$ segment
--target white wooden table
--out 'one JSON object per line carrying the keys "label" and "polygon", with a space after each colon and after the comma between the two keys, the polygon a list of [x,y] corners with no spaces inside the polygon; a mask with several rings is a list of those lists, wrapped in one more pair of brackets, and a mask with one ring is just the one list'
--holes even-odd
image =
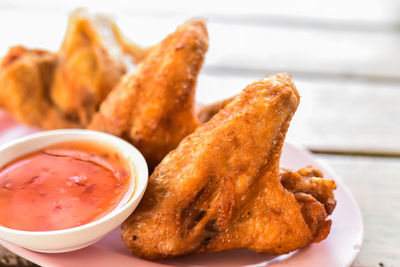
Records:
{"label": "white wooden table", "polygon": [[[328,164],[341,176],[359,203],[365,223],[365,235],[364,244],[354,266],[400,266],[400,72],[400,1],[390,0],[351,0],[323,1],[319,0],[245,1],[239,5],[229,1],[96,1],[84,2],[75,0],[64,3],[47,0],[34,1],[22,1],[2,0],[0,4],[0,54],[4,54],[9,46],[16,44],[53,50],[57,50],[63,37],[69,12],[76,7],[87,6],[92,10],[111,14],[125,33],[134,41],[144,46],[153,45],[184,21],[192,17],[202,17],[207,20],[210,37],[210,49],[198,83],[197,100],[203,103],[208,103],[228,97],[241,91],[245,85],[268,74],[279,72],[291,72],[302,97],[301,104],[289,131],[287,140],[304,145],[317,154],[317,158]],[[30,264],[0,248],[0,265]]]}

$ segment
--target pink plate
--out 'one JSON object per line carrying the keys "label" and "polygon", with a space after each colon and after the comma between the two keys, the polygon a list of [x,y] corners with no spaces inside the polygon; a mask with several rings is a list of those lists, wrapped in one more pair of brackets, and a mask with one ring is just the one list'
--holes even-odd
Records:
{"label": "pink plate", "polygon": [[[317,244],[313,244],[287,255],[279,256],[271,256],[259,254],[244,250],[238,250],[198,256],[188,256],[166,261],[152,262],[133,256],[125,247],[120,237],[118,228],[98,242],[88,247],[73,252],[54,254],[49,254],[34,252],[12,244],[0,239],[0,244],[15,253],[41,266],[69,266],[73,267],[86,266],[164,266],[168,265],[177,266],[273,266],[306,266],[311,267],[323,266],[327,267],[350,266],[360,251],[363,235],[363,224],[360,211],[355,201],[348,190],[331,170],[317,162],[309,152],[295,145],[286,143],[284,147],[281,162],[282,166],[293,169],[297,169],[308,165],[312,165],[322,170],[325,176],[335,180],[338,185],[335,194],[337,201],[336,209],[331,217],[333,222],[331,231],[327,239]],[[37,130],[16,124],[5,112],[0,111],[0,144],[20,136],[28,134]]]}

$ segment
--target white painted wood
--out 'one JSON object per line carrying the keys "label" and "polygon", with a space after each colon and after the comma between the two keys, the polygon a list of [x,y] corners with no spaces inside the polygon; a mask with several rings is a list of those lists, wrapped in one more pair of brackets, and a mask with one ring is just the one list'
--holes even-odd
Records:
{"label": "white painted wood", "polygon": [[[325,77],[360,76],[365,79],[378,80],[392,80],[400,83],[400,32],[394,31],[388,31],[348,30],[344,27],[338,29],[332,28],[328,25],[315,27],[298,27],[296,23],[282,25],[273,21],[279,21],[280,17],[269,20],[265,23],[248,24],[245,16],[233,21],[218,19],[213,15],[209,15],[200,9],[198,13],[195,8],[186,12],[167,13],[168,8],[161,13],[159,5],[155,6],[155,15],[149,12],[142,14],[137,11],[130,14],[129,10],[135,8],[132,6],[118,12],[118,5],[110,10],[101,8],[105,2],[101,2],[95,9],[108,13],[114,16],[124,32],[134,41],[145,46],[156,43],[183,22],[197,14],[203,14],[209,21],[208,25],[210,36],[210,49],[206,60],[205,69],[211,73],[231,71],[257,73],[285,71],[305,75],[311,75]],[[43,1],[42,5],[21,5],[18,0],[14,6],[11,1],[0,10],[0,23],[1,27],[0,44],[0,54],[4,54],[9,46],[16,44],[22,44],[26,46],[57,50],[63,38],[67,21],[67,15],[71,10],[73,5],[69,2],[65,6]],[[253,12],[257,14],[266,8],[262,4],[259,10],[255,8]],[[330,20],[330,24],[335,24],[336,20]],[[216,12],[222,12],[217,5]],[[227,11],[228,15],[237,18]],[[244,9],[243,13],[251,11]],[[232,6],[233,10],[238,7]]]}
{"label": "white painted wood", "polygon": [[399,266],[400,262],[400,233],[399,229],[400,221],[400,195],[398,189],[400,186],[400,158],[394,158],[353,157],[337,156],[328,156],[316,155],[323,162],[330,165],[335,172],[340,176],[348,187],[358,203],[364,220],[364,239],[360,254],[353,266],[357,267],[368,266],[379,266],[392,267]]}
{"label": "white painted wood", "polygon": [[[76,7],[87,6],[92,10],[112,14],[123,31],[134,41],[144,46],[153,45],[191,16],[207,18],[210,37],[210,48],[203,71],[199,79],[197,94],[198,102],[211,103],[239,93],[248,83],[260,79],[263,75],[281,71],[291,72],[302,97],[300,106],[294,118],[287,137],[290,141],[303,144],[316,151],[338,152],[387,153],[400,154],[400,2],[395,0],[331,0],[233,1],[187,1],[173,0],[121,1],[76,0],[64,1],[42,0],[37,1],[1,0],[0,5],[0,55],[4,54],[9,46],[17,44],[57,51],[64,35],[68,13]],[[355,266],[398,266],[400,262],[399,246],[400,202],[398,191],[400,167],[400,159],[317,155],[320,159],[332,166],[348,186],[360,205],[365,222],[365,241]],[[0,248],[0,261],[12,254]]]}
{"label": "white painted wood", "polygon": [[193,16],[211,16],[226,17],[245,16],[250,15],[253,19],[257,17],[277,17],[298,18],[302,20],[313,19],[338,22],[343,21],[367,23],[369,22],[382,23],[395,23],[399,21],[398,11],[400,3],[395,0],[338,0],[334,1],[326,0],[305,0],[301,1],[291,0],[282,0],[278,1],[264,0],[231,1],[227,0],[217,1],[213,0],[193,1],[170,0],[170,1],[155,0],[139,1],[133,1],[115,0],[111,1],[99,0],[75,0],[63,1],[41,0],[32,1],[26,0],[2,0],[0,4],[1,9],[42,10],[47,13],[52,12],[61,12],[81,6],[86,6],[96,10],[118,13],[124,13],[137,15],[138,14],[166,16],[174,16],[178,15]]}
{"label": "white painted wood", "polygon": [[[301,96],[300,105],[292,121],[287,138],[290,141],[303,144],[310,149],[318,151],[376,153],[389,153],[400,154],[400,89],[398,84],[374,83],[349,79],[337,80],[320,80],[299,78],[295,76],[293,78]],[[202,75],[199,80],[197,92],[197,100],[202,103],[210,103],[237,94],[248,84],[262,78],[262,76],[220,76]]]}

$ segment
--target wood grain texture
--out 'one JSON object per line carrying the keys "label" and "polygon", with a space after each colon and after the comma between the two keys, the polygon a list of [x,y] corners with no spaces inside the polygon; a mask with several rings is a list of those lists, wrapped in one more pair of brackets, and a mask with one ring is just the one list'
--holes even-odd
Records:
{"label": "wood grain texture", "polygon": [[[106,4],[90,5],[92,10],[100,10],[116,17],[123,32],[138,43],[146,46],[156,43],[184,21],[194,16],[204,17],[208,22],[210,38],[210,49],[206,59],[205,70],[212,72],[236,71],[253,73],[286,71],[295,74],[324,76],[329,77],[356,77],[375,81],[388,80],[400,83],[400,47],[399,20],[394,21],[396,10],[400,10],[400,5],[394,1],[388,1],[386,6],[377,2],[366,4],[354,0],[350,3],[331,1],[325,2],[326,7],[313,1],[309,1],[309,7],[302,3],[300,8],[295,1],[286,5],[288,9],[283,9],[284,5],[278,4],[271,6],[256,2],[244,6],[241,12],[239,6],[232,5],[224,13],[221,4],[207,2],[196,9],[190,9],[185,5],[162,4],[156,5],[151,10],[148,4],[123,8],[122,4],[109,8],[105,8]],[[3,27],[0,45],[0,54],[4,54],[8,46],[21,43],[31,47],[39,47],[54,50],[58,49],[65,31],[68,13],[79,4],[74,5],[70,3],[59,6],[43,0],[42,5],[7,1],[0,10],[0,25],[13,25],[13,27]],[[390,17],[390,26],[376,27],[381,23],[385,23],[385,15]],[[367,18],[366,13],[374,14],[382,12],[377,18]],[[359,19],[350,18],[350,13],[361,14]],[[299,11],[298,16],[294,13],[296,6]],[[338,14],[332,10],[342,10]]]}
{"label": "wood grain texture", "polygon": [[[300,105],[293,119],[288,133],[287,140],[304,145],[311,150],[322,152],[337,152],[344,153],[348,152],[366,154],[379,154],[386,153],[394,155],[400,155],[400,89],[397,84],[385,83],[375,83],[350,79],[331,80],[327,79],[305,79],[294,75],[294,80],[301,96]],[[240,92],[247,84],[262,78],[264,76],[246,76],[238,74],[221,76],[215,75],[202,75],[199,80],[196,99],[202,103],[211,103],[216,100],[221,100]]]}
{"label": "wood grain texture", "polygon": [[[210,22],[210,52],[207,56],[205,66],[199,81],[198,98],[200,102],[209,102],[233,95],[243,88],[247,83],[259,79],[265,75],[282,71],[292,73],[302,96],[301,105],[289,133],[289,140],[302,143],[314,151],[353,153],[387,153],[400,156],[400,140],[397,136],[400,132],[400,48],[400,34],[394,32],[388,33],[351,32],[347,31],[304,29],[284,27],[272,27],[248,25],[237,25]],[[8,45],[18,43],[55,50],[61,42],[67,17],[59,10],[53,13],[46,13],[46,9],[29,14],[13,9],[9,12],[0,9],[0,24],[12,23],[14,27],[4,28],[0,44],[0,52],[6,50]],[[186,18],[157,17],[141,16],[131,18],[127,16],[116,14],[122,27],[132,39],[142,41],[148,45],[156,42]],[[26,24],[16,23],[25,19],[32,23]],[[46,16],[46,20],[39,19]]]}
{"label": "wood grain texture", "polygon": [[237,16],[242,24],[245,19],[253,20],[260,17],[264,19],[270,16],[280,18],[284,17],[291,18],[298,18],[303,22],[310,19],[322,20],[336,25],[345,22],[350,22],[364,24],[369,23],[396,23],[400,20],[398,15],[399,7],[399,3],[395,0],[339,0],[335,1],[323,0],[310,0],[296,1],[292,0],[270,1],[259,0],[235,1],[224,0],[220,1],[208,0],[204,0],[200,2],[173,0],[167,1],[151,0],[128,4],[123,0],[106,1],[90,0],[83,1],[79,0],[64,1],[60,3],[49,0],[42,0],[33,2],[24,0],[3,0],[0,4],[0,8],[17,9],[42,10],[47,13],[56,11],[60,12],[80,6],[88,6],[92,9],[103,11],[114,12],[118,14],[133,14],[134,16],[149,15],[157,15],[165,17],[173,17],[178,15],[193,16],[213,16],[231,20]]}
{"label": "wood grain texture", "polygon": [[[199,2],[173,0],[169,1],[145,1],[128,4],[123,0],[103,1],[93,0],[84,2],[80,0],[62,1],[42,0],[38,1],[4,0],[0,2],[0,22],[2,33],[0,37],[0,57],[11,45],[19,44],[53,50],[57,50],[63,38],[69,13],[76,7],[87,6],[92,10],[108,13],[114,16],[125,34],[144,47],[156,43],[183,21],[195,16],[207,18],[210,36],[210,49],[198,85],[197,100],[204,103],[211,103],[239,93],[247,84],[269,74],[282,71],[292,73],[296,84],[302,96],[301,103],[288,133],[288,140],[302,144],[316,152],[375,154],[400,156],[400,2],[396,0],[342,0],[332,1],[310,0],[254,1],[250,0],[242,2],[208,0]],[[400,185],[400,158],[354,157],[339,155],[319,155],[318,158],[332,167],[342,178],[359,203],[365,222],[365,238],[361,253],[354,266],[400,266],[400,230],[400,199],[398,189]],[[22,266],[28,262],[0,247],[0,266]]]}
{"label": "wood grain texture", "polygon": [[38,266],[34,264],[23,258],[18,256],[4,248],[5,247],[0,246],[0,266],[2,267],[25,266]]}
{"label": "wood grain texture", "polygon": [[395,267],[400,265],[400,233],[399,229],[400,221],[400,196],[399,192],[400,184],[400,158],[349,157],[343,156],[316,155],[318,159],[327,164],[339,175],[350,190],[360,207],[364,222],[364,240],[359,257],[354,264],[354,266],[376,266]]}

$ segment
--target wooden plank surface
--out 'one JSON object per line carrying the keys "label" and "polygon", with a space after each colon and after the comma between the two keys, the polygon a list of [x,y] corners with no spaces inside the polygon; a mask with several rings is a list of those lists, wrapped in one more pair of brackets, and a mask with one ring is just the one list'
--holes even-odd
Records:
{"label": "wooden plank surface", "polygon": [[357,201],[361,210],[364,222],[364,240],[360,254],[353,266],[360,266],[395,267],[400,266],[400,233],[399,229],[400,221],[400,196],[399,192],[400,184],[400,158],[348,157],[342,156],[318,155],[317,158],[331,167],[343,180]]}
{"label": "wooden plank surface", "polygon": [[34,264],[23,258],[18,256],[4,248],[5,247],[0,246],[0,267],[7,266],[13,267],[18,266],[38,266]]}
{"label": "wooden plank surface", "polygon": [[[98,6],[92,6],[94,10],[104,10],[114,16],[124,32],[135,41],[145,46],[156,43],[194,13],[209,19],[210,49],[199,81],[198,100],[206,103],[238,93],[248,83],[269,74],[284,71],[292,74],[303,98],[288,136],[288,140],[301,143],[316,152],[400,155],[400,103],[400,32],[395,28],[388,30],[372,28],[372,23],[400,23],[400,18],[395,19],[392,13],[397,7],[397,1],[369,1],[364,4],[357,0],[350,1],[346,10],[339,14],[333,11],[343,8],[344,2],[325,2],[325,9],[314,1],[309,0],[306,5],[299,7],[298,13],[294,12],[296,4],[288,5],[288,10],[276,3],[269,9],[262,5],[259,9],[254,7],[261,3],[253,1],[241,8],[235,5],[228,9],[224,9],[207,1],[194,11],[185,5],[171,6],[164,3],[153,7],[149,4],[124,8],[123,3],[118,1],[111,7],[101,1]],[[75,5],[69,2],[59,6],[43,0],[41,5],[18,1],[5,1],[0,12],[0,25],[12,25],[12,27],[2,27],[0,54],[4,54],[9,45],[21,43],[29,46],[56,50],[61,42],[65,31],[68,14]],[[315,21],[317,27],[306,24],[286,24],[279,20],[279,16],[299,20],[304,16]],[[253,21],[247,14],[274,16],[269,23],[261,19]],[[353,27],[331,27],[326,24],[327,20],[336,25],[344,21]],[[354,18],[346,17],[350,9],[359,4],[360,8],[354,14]],[[364,15],[373,10],[373,14],[382,13],[376,17]],[[316,5],[313,14],[310,8],[311,4]],[[362,31],[355,25],[365,25]]]}
{"label": "wooden plank surface", "polygon": [[[400,155],[400,140],[398,136],[400,132],[400,49],[400,34],[390,33],[380,35],[361,32],[324,31],[312,29],[299,31],[289,28],[249,26],[237,26],[221,23],[209,23],[211,46],[199,83],[198,92],[198,101],[207,103],[238,93],[250,82],[262,78],[265,74],[284,71],[292,73],[302,96],[302,102],[288,136],[289,140],[302,143],[314,151],[354,153],[371,153]],[[43,12],[27,14],[12,8],[12,12],[0,11],[0,25],[19,21],[25,18],[30,24],[17,24],[4,30],[0,44],[0,52],[5,51],[10,44],[21,42],[36,47],[43,47],[56,50],[63,37],[67,16],[56,12],[47,15]],[[178,25],[184,18],[169,18],[164,19],[145,17],[134,19],[124,16],[118,16],[121,26],[136,40],[143,40],[146,45],[154,43]],[[279,36],[277,43],[269,42],[268,36]],[[342,46],[335,39],[343,39],[346,45]],[[39,19],[40,16],[46,16],[46,20]],[[397,53],[390,52],[396,48]],[[338,53],[344,55],[338,58]]]}
{"label": "wooden plank surface", "polygon": [[200,2],[194,1],[185,1],[175,0],[165,1],[153,0],[143,1],[139,3],[135,2],[128,3],[124,0],[103,1],[93,0],[72,0],[60,2],[55,2],[51,0],[42,0],[33,2],[28,0],[4,0],[0,2],[1,9],[38,10],[42,10],[47,13],[54,12],[61,12],[81,6],[87,6],[92,9],[101,11],[114,12],[118,14],[133,14],[134,16],[147,15],[170,17],[182,15],[187,16],[202,16],[217,17],[227,20],[231,20],[236,17],[242,24],[244,20],[251,20],[256,22],[265,20],[282,21],[282,18],[298,18],[302,25],[306,20],[323,21],[327,21],[330,25],[334,24],[339,26],[342,22],[363,24],[369,27],[373,27],[380,23],[392,24],[396,25],[400,19],[398,15],[400,4],[397,0],[338,0],[334,1],[326,0],[308,0],[298,1],[288,0],[274,1],[254,0],[248,0],[244,2],[224,0],[220,1],[208,0],[204,0]]}
{"label": "wooden plank surface", "polygon": [[[344,79],[338,80],[305,78],[294,76],[294,81],[302,97],[299,108],[293,119],[288,133],[287,140],[304,145],[314,151],[324,152],[363,153],[400,155],[400,89],[397,84],[385,83],[375,83],[350,79]],[[235,75],[202,75],[199,80],[196,99],[203,103],[211,103],[216,99],[220,100],[238,93],[248,84],[263,77],[261,74],[257,76],[251,75],[245,76],[239,74]]]}
{"label": "wooden plank surface", "polygon": [[[325,77],[355,77],[377,81],[394,81],[400,84],[400,53],[397,49],[400,45],[400,35],[396,28],[389,31],[369,29],[357,30],[356,26],[352,27],[334,28],[324,25],[313,27],[296,23],[291,25],[260,21],[252,23],[246,23],[246,18],[238,19],[233,23],[228,19],[217,19],[212,15],[205,13],[204,17],[209,20],[210,46],[205,67],[209,72],[224,72],[229,71],[257,73],[286,71],[295,74],[320,76]],[[21,43],[28,46],[55,50],[59,47],[65,31],[68,13],[72,10],[67,7],[61,10],[57,8],[26,7],[22,11],[11,4],[0,10],[0,25],[13,25],[13,27],[2,27],[2,33],[0,45],[0,53],[4,54],[9,45]],[[150,12],[137,15],[124,11],[116,12],[106,9],[112,15],[116,17],[118,23],[127,35],[140,44],[151,45],[157,42],[178,25],[194,15],[190,13],[179,13],[173,16],[155,16]],[[319,25],[316,21],[310,25]],[[200,11],[197,16],[202,16]]]}
{"label": "wooden plank surface", "polygon": [[[10,45],[18,44],[55,50],[59,47],[65,31],[68,13],[78,6],[88,6],[93,10],[112,14],[125,34],[144,47],[156,43],[189,17],[202,17],[207,19],[210,36],[210,49],[198,85],[197,100],[204,103],[210,103],[238,93],[249,83],[259,79],[267,74],[284,71],[292,73],[296,84],[302,96],[301,104],[295,116],[287,137],[290,141],[303,144],[313,151],[344,154],[353,153],[400,156],[400,2],[395,0],[341,0],[335,1],[307,0],[299,1],[289,0],[264,2],[249,0],[241,3],[230,1],[145,1],[128,3],[122,0],[104,1],[60,1],[42,0],[38,1],[4,0],[0,2],[0,55],[4,54]],[[333,168],[344,179],[359,204],[365,221],[365,240],[359,257],[353,266],[400,266],[399,244],[400,204],[398,189],[400,185],[400,158],[357,157],[324,155],[319,154],[319,158]],[[17,258],[0,248],[0,266],[24,265],[27,261]]]}

